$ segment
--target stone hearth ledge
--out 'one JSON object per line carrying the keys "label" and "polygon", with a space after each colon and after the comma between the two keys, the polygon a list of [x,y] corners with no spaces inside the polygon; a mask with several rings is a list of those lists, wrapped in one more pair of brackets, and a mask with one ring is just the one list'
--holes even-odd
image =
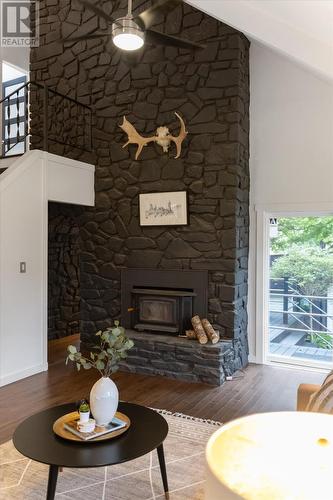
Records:
{"label": "stone hearth ledge", "polygon": [[232,340],[223,340],[214,345],[209,343],[204,345],[186,338],[162,334],[142,332],[126,329],[126,335],[134,341],[135,345],[129,352],[127,359],[120,363],[120,369],[127,372],[162,376],[190,382],[201,382],[213,385],[222,385],[228,376],[233,374],[237,369],[241,368],[241,363],[234,358],[235,349]]}

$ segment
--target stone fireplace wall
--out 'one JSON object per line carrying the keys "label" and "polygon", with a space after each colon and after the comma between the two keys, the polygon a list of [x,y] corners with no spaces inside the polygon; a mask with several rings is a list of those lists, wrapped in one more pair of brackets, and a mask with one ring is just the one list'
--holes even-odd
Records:
{"label": "stone fireplace wall", "polygon": [[[209,317],[232,347],[229,363],[232,370],[247,363],[247,296],[249,159],[249,42],[241,33],[185,4],[166,16],[154,28],[172,35],[182,36],[207,45],[206,49],[191,52],[174,48],[146,47],[136,55],[123,54],[106,39],[79,42],[64,46],[59,40],[61,29],[64,34],[89,32],[97,28],[99,21],[78,2],[42,0],[40,4],[41,20],[41,45],[31,50],[31,79],[44,83],[93,107],[94,120],[93,135],[96,170],[96,208],[85,210],[80,218],[81,254],[81,336],[88,342],[96,330],[109,326],[111,319],[120,317],[120,270],[125,267],[168,269],[203,269],[209,271]],[[187,189],[189,196],[189,225],[184,227],[140,228],[138,213],[138,194],[145,193]],[[122,148],[127,138],[119,127],[124,114],[142,135],[153,135],[157,126],[168,125],[176,135],[179,127],[174,111],[182,115],[189,131],[180,159],[174,159],[174,148],[167,155],[156,145],[150,145],[144,149],[139,161],[134,160],[136,147]],[[104,9],[115,17],[126,14],[126,0],[118,2],[103,2]],[[147,7],[151,2],[139,0],[133,3],[138,12]],[[56,144],[51,151],[58,152]]]}

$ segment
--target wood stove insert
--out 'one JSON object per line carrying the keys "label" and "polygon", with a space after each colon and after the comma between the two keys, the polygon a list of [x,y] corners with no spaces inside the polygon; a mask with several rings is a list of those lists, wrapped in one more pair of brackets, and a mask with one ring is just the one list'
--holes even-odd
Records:
{"label": "wood stove insert", "polygon": [[171,333],[180,333],[190,328],[191,323],[190,320],[193,315],[193,306],[192,301],[196,294],[192,292],[183,290],[168,290],[137,288],[133,288],[132,292],[134,305],[133,309],[134,329],[140,331],[155,331]]}
{"label": "wood stove insert", "polygon": [[153,333],[181,334],[191,326],[191,317],[195,314],[202,316],[207,316],[208,273],[204,271],[170,271],[139,269],[128,269],[122,271],[122,321],[125,327]]}

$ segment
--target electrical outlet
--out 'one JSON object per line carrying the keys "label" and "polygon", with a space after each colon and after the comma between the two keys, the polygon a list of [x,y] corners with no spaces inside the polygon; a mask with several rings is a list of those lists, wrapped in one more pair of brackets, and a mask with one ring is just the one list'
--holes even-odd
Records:
{"label": "electrical outlet", "polygon": [[26,273],[26,262],[20,262],[20,273]]}

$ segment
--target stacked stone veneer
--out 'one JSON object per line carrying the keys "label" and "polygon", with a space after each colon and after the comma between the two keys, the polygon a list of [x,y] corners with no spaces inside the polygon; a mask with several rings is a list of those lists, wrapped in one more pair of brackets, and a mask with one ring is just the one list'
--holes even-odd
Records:
{"label": "stacked stone veneer", "polygon": [[226,341],[215,344],[200,345],[197,341],[190,341],[185,338],[163,335],[147,333],[140,333],[133,330],[128,330],[127,335],[133,340],[135,345],[128,353],[128,358],[120,363],[121,369],[127,371],[145,373],[143,374],[166,376],[168,377],[191,382],[201,382],[213,385],[220,385],[225,381],[226,377],[231,375],[234,371],[234,351],[232,343]]}
{"label": "stacked stone veneer", "polygon": [[48,338],[51,339],[59,338],[80,332],[79,320],[80,322],[80,269],[79,256],[80,252],[79,235],[79,228],[76,221],[79,210],[77,207],[73,207],[56,203],[49,203],[48,248]]}
{"label": "stacked stone veneer", "polygon": [[[233,356],[229,363],[232,370],[247,363],[247,313],[248,211],[249,177],[248,165],[249,149],[248,141],[249,77],[248,68],[249,42],[242,34],[185,4],[179,7],[154,27],[171,35],[182,36],[207,45],[207,49],[191,52],[168,47],[146,47],[137,54],[129,55],[115,49],[107,39],[78,42],[65,47],[59,42],[60,30],[65,34],[84,33],[98,28],[98,19],[77,2],[59,4],[53,0],[43,0],[41,4],[41,45],[31,50],[31,78],[46,84],[93,107],[94,113],[93,137],[96,168],[96,207],[92,211],[87,209],[80,219],[81,253],[81,332],[83,340],[89,340],[96,330],[108,326],[111,319],[120,316],[120,269],[126,267],[169,269],[205,269],[209,271],[209,317],[218,327],[224,337],[231,340]],[[188,227],[141,228],[139,224],[138,193],[180,190],[188,190],[190,221]],[[127,138],[118,126],[125,114],[142,135],[153,135],[158,125],[168,125],[173,133],[178,133],[178,123],[174,115],[175,110],[184,117],[189,134],[183,145],[181,158],[175,161],[173,146],[167,155],[156,145],[146,146],[139,161],[134,161],[135,147],[121,149]],[[104,2],[103,7],[115,17],[126,14],[126,2]],[[138,12],[151,3],[139,0],[134,3]],[[68,151],[69,155],[76,156],[78,151]]]}

